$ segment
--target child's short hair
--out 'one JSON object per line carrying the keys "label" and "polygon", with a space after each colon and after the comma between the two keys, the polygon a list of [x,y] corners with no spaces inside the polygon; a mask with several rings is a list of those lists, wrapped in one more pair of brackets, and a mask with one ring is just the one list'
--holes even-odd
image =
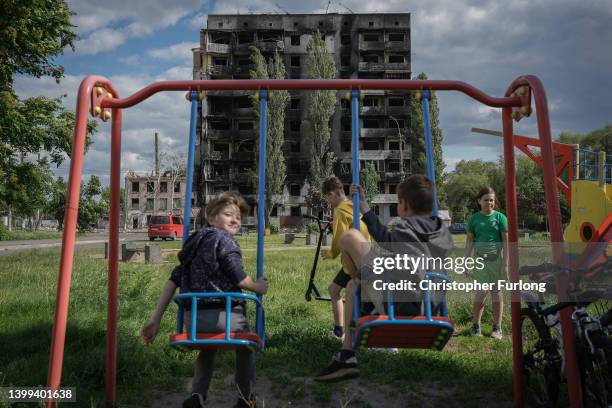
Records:
{"label": "child's short hair", "polygon": [[323,182],[322,187],[322,191],[324,195],[339,190],[344,191],[343,183],[341,181],[337,176],[330,176]]}
{"label": "child's short hair", "polygon": [[207,204],[206,209],[206,217],[214,216],[221,212],[224,207],[231,205],[236,205],[239,209],[242,216],[246,216],[249,211],[249,207],[245,200],[238,192],[222,192],[217,195]]}
{"label": "child's short hair", "polygon": [[433,208],[434,199],[433,182],[427,177],[421,174],[417,174],[408,177],[399,184],[397,190],[398,199],[407,201],[411,209],[416,213],[427,213],[431,212]]}

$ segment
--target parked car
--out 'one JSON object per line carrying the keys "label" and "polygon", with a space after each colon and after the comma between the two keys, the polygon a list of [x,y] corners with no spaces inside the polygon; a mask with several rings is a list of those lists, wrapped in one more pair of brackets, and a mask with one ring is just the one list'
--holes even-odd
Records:
{"label": "parked car", "polygon": [[157,215],[152,215],[149,221],[148,230],[148,236],[151,242],[156,238],[176,240],[178,238],[182,238],[183,230],[183,219],[181,216],[170,214],[161,214]]}
{"label": "parked car", "polygon": [[464,223],[454,223],[456,224],[452,224],[449,229],[452,234],[464,234],[468,231],[466,229],[467,225]]}

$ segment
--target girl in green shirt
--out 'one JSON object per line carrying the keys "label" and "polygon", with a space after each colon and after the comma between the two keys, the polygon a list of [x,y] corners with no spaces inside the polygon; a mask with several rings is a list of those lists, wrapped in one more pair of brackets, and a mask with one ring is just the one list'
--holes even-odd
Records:
{"label": "girl in green shirt", "polygon": [[[484,258],[484,269],[473,269],[474,279],[481,283],[496,283],[500,279],[506,279],[507,269],[507,257],[508,225],[506,216],[496,210],[496,193],[491,187],[485,187],[478,193],[477,198],[480,211],[472,215],[468,221],[466,243],[464,256],[469,258],[474,248],[474,257]],[[493,327],[492,337],[496,339],[502,339],[501,323],[503,311],[502,290],[491,290],[492,305],[494,322]],[[473,336],[482,336],[480,325],[487,291],[476,291],[473,307],[473,326],[471,331]]]}

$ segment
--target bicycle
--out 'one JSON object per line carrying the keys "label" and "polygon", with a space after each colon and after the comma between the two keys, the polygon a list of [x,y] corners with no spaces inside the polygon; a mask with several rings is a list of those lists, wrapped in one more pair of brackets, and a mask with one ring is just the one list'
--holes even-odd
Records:
{"label": "bicycle", "polygon": [[[612,296],[609,280],[612,269],[612,259],[587,269],[572,269],[547,263],[539,265],[521,267],[519,273],[523,276],[528,275],[534,281],[547,283],[555,292],[554,281],[558,273],[569,274],[569,300],[547,306],[542,293],[521,292],[521,296],[528,306],[521,309],[521,326],[523,338],[523,369],[524,387],[527,406],[542,407],[556,407],[560,404],[565,371],[562,334],[559,313],[564,308],[571,307],[579,369],[582,381],[583,402],[585,407],[609,407],[612,402],[612,302],[608,301]],[[604,285],[588,285],[603,277]],[[591,315],[590,309],[595,312],[595,316]]]}

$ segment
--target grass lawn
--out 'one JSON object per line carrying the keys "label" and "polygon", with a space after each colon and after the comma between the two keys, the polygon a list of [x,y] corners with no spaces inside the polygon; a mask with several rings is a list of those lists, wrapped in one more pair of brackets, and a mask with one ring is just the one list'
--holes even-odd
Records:
{"label": "grass lawn", "polygon": [[[306,302],[304,296],[315,247],[302,248],[302,239],[285,250],[270,250],[265,257],[265,270],[270,283],[269,294],[265,297],[267,337],[266,352],[257,356],[258,390],[261,406],[323,407],[414,406],[475,406],[512,404],[512,362],[509,307],[505,309],[504,341],[467,337],[471,316],[470,297],[450,298],[450,316],[456,323],[459,336],[453,337],[443,352],[405,350],[395,354],[367,351],[359,353],[361,379],[333,385],[313,383],[310,378],[329,362],[340,343],[326,337],[332,326],[330,303],[324,302]],[[118,378],[118,401],[124,406],[154,406],[169,395],[186,396],[186,382],[192,374],[195,354],[180,353],[167,346],[167,336],[174,330],[176,308],[173,303],[164,317],[160,333],[153,345],[146,346],[139,340],[139,330],[149,319],[160,291],[174,264],[150,265],[121,263],[120,271]],[[46,384],[47,368],[59,262],[59,250],[24,252],[2,258],[0,276],[0,386],[37,386]],[[78,406],[91,406],[103,400],[106,306],[106,262],[99,258],[100,250],[82,250],[75,254],[62,384],[77,387]],[[233,354],[220,353],[210,395],[229,395],[233,404]],[[339,261],[319,262],[317,285],[323,292],[339,268]],[[255,271],[256,254],[252,249],[257,238],[240,237],[247,271]],[[483,319],[485,335],[490,333],[490,303]],[[265,245],[275,248],[283,246],[280,237],[273,236]],[[229,400],[219,400],[218,406],[230,405]],[[542,256],[534,249],[534,260]],[[179,245],[168,242],[162,246]]]}
{"label": "grass lawn", "polygon": [[49,239],[62,238],[62,231],[37,231],[17,230],[11,231],[3,230],[0,236],[0,241],[21,240],[28,240]]}

